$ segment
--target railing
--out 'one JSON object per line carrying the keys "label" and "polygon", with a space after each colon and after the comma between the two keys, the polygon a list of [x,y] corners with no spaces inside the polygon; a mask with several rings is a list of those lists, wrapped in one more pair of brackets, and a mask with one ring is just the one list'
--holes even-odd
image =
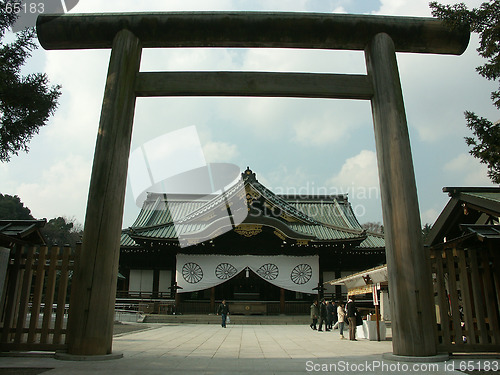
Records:
{"label": "railing", "polygon": [[117,299],[139,299],[143,300],[160,299],[168,299],[172,298],[171,292],[167,292],[135,291],[117,291],[116,295]]}
{"label": "railing", "polygon": [[[176,308],[176,313],[187,314],[208,314],[217,312],[211,310],[209,301],[182,301]],[[310,311],[310,302],[285,302],[285,309],[284,313],[287,315],[307,315]],[[280,308],[280,302],[266,301],[252,301],[248,304],[255,303],[266,306],[265,310],[267,315],[278,315],[281,313]],[[231,309],[231,305],[235,304],[244,305],[244,301],[233,300],[235,301],[228,301],[229,308]],[[252,309],[249,309],[248,313],[252,314]],[[219,307],[216,303],[215,310]],[[241,313],[240,308],[237,313]]]}
{"label": "railing", "polygon": [[217,312],[212,310],[210,307],[210,302],[198,301],[182,301],[176,308],[176,314],[212,314]]}
{"label": "railing", "polygon": [[60,247],[51,247],[49,252],[48,247],[26,247],[16,246],[11,249],[5,281],[5,293],[1,299],[0,323],[2,330],[0,338],[0,350],[4,351],[13,350],[48,350],[53,351],[66,348],[66,328],[71,280],[74,264],[75,255],[81,247],[77,245],[74,253],[70,247],[64,247],[61,252]]}

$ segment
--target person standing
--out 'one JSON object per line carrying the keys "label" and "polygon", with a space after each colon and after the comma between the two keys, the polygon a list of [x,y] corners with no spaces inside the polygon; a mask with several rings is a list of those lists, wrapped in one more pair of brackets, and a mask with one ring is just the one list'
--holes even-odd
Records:
{"label": "person standing", "polygon": [[348,301],[347,306],[347,316],[349,324],[349,339],[353,341],[357,341],[356,338],[356,330],[357,326],[356,323],[356,319],[357,309],[354,303],[354,301],[351,296]]}
{"label": "person standing", "polygon": [[221,314],[222,319],[221,322],[221,326],[224,328],[226,328],[226,322],[227,316],[229,313],[229,308],[227,304],[226,305],[226,301],[224,298],[218,308],[217,315]]}
{"label": "person standing", "polygon": [[345,322],[346,313],[344,307],[344,303],[339,303],[337,309],[338,325],[340,333],[340,337],[341,339],[345,339],[343,333]]}
{"label": "person standing", "polygon": [[323,331],[322,328],[323,322],[325,325],[325,331],[330,331],[327,326],[327,308],[325,299],[323,298],[319,308],[319,325],[318,332],[322,332]]}
{"label": "person standing", "polygon": [[331,330],[332,328],[333,330],[333,326],[335,326],[338,320],[337,309],[338,311],[338,306],[334,300],[332,300],[331,303],[333,311],[332,316]]}
{"label": "person standing", "polygon": [[329,302],[331,301],[326,301],[327,316],[326,323],[326,328],[330,330],[332,329],[333,316],[334,310],[333,303]]}
{"label": "person standing", "polygon": [[316,326],[317,324],[319,313],[318,301],[316,300],[315,299],[313,303],[310,307],[310,316],[312,320],[312,322],[310,325],[311,329],[316,330],[317,328]]}

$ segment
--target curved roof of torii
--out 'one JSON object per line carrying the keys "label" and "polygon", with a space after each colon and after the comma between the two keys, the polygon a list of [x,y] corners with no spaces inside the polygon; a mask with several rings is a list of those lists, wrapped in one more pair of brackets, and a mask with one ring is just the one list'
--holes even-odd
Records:
{"label": "curved roof of torii", "polygon": [[[356,218],[346,195],[276,195],[259,182],[249,168],[242,173],[242,179],[223,194],[206,196],[184,195],[177,194],[173,195],[150,193],[133,225],[122,233],[121,247],[134,247],[135,239],[155,241],[177,241],[180,235],[186,238],[208,238],[223,226],[224,219],[223,215],[228,213],[227,208],[240,200],[246,200],[245,210],[245,219],[234,228],[225,228],[239,231],[253,225],[272,228],[277,236],[289,240],[324,244],[348,242],[363,248],[385,248],[384,236],[365,232]],[[233,216],[239,216],[234,211]]]}

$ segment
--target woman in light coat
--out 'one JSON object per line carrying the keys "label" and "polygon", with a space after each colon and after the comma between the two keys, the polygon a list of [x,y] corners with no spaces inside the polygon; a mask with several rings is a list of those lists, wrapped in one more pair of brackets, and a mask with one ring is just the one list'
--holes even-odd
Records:
{"label": "woman in light coat", "polygon": [[340,337],[341,339],[345,339],[343,335],[344,326],[345,322],[346,314],[344,307],[344,303],[339,303],[338,306],[337,311],[338,321],[338,325],[340,333]]}
{"label": "woman in light coat", "polygon": [[311,329],[315,330],[318,328],[316,327],[317,323],[319,314],[319,309],[318,302],[316,299],[310,307],[310,316],[312,320],[312,322],[310,325]]}

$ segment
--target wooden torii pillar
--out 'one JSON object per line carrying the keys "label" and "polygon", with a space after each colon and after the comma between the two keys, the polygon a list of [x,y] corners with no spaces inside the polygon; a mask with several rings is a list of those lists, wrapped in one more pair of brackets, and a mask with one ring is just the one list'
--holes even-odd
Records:
{"label": "wooden torii pillar", "polygon": [[[303,13],[230,12],[183,12],[179,13],[137,13],[42,15],[37,20],[37,32],[41,45],[46,49],[83,49],[112,48],[100,122],[88,199],[81,259],[75,272],[67,333],[68,353],[75,355],[104,355],[112,353],[112,331],[122,218],[135,100],[139,96],[253,96],[361,99],[371,100],[381,189],[393,324],[393,354],[401,356],[432,356],[437,353],[434,332],[431,328],[435,321],[429,263],[422,244],[418,202],[405,112],[395,52],[462,54],[468,44],[469,31],[451,31],[436,19],[422,18]],[[333,49],[364,50],[368,75],[253,72],[138,72],[142,48],[169,48],[173,47],[275,48]]]}

